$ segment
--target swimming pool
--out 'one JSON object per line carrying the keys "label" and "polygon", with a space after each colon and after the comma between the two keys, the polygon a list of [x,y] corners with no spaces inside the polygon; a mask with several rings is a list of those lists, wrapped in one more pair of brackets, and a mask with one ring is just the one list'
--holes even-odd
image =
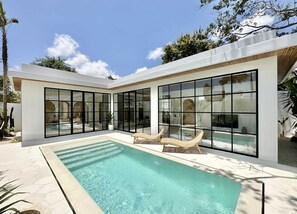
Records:
{"label": "swimming pool", "polygon": [[57,151],[55,152],[60,159],[68,169],[105,213],[213,213],[234,213],[242,186],[233,180],[224,177],[209,173],[142,151],[130,147],[110,140],[102,142],[90,144]]}
{"label": "swimming pool", "polygon": [[[240,145],[244,145],[254,147],[256,147],[256,137],[255,135],[241,134],[234,133],[233,136],[233,140],[234,144]],[[231,133],[226,132],[222,132],[216,131],[213,133],[213,137],[215,141],[226,142],[226,143],[230,143],[231,139]]]}

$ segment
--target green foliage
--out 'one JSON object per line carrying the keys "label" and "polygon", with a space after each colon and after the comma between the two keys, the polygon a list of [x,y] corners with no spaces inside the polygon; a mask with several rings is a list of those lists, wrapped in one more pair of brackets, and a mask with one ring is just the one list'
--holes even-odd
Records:
{"label": "green foliage", "polygon": [[8,18],[6,17],[6,13],[4,9],[3,10],[3,5],[1,0],[0,1],[0,27],[2,28],[6,28],[7,26],[8,25],[14,23],[19,23],[18,19],[16,18]]}
{"label": "green foliage", "polygon": [[[21,101],[21,97],[19,92],[17,92],[13,91],[10,85],[9,79],[8,81],[8,87],[7,102],[10,103],[20,103]],[[3,77],[1,74],[0,79],[0,89],[2,92],[3,88]],[[0,98],[0,102],[3,102],[3,96],[1,93]]]}
{"label": "green foliage", "polygon": [[65,62],[65,59],[61,59],[59,56],[58,58],[46,56],[47,57],[41,58],[39,58],[33,61],[32,64],[45,67],[61,70],[67,71],[70,72],[76,72],[75,68],[72,67]]}
{"label": "green foliage", "polygon": [[[202,8],[210,4],[212,5],[214,11],[217,11],[217,16],[216,23],[212,25],[212,32],[219,37],[225,41],[230,42],[236,41],[238,38],[247,36],[251,34],[259,32],[259,31],[278,30],[282,31],[279,35],[283,34],[287,31],[290,31],[292,27],[297,25],[297,7],[296,9],[297,1],[295,0],[288,1],[280,0],[225,0],[221,1],[213,0],[200,0],[201,6]],[[255,17],[263,17],[268,15],[275,18],[272,24],[263,23],[263,24],[255,21]],[[247,31],[246,29],[250,29]]]}
{"label": "green foliage", "polygon": [[18,143],[22,141],[22,138],[20,137],[14,137],[12,141],[10,142],[14,143]]}
{"label": "green foliage", "polygon": [[0,140],[3,140],[4,136],[5,137],[11,136],[9,134],[9,129],[7,128],[4,128],[0,129]]}
{"label": "green foliage", "polygon": [[[25,200],[14,200],[13,202],[12,198],[17,195],[25,194],[25,192],[15,192],[15,190],[21,185],[14,185],[14,182],[17,180],[12,180],[14,181],[7,182],[1,185],[0,188],[0,214],[6,213],[10,211],[10,212],[15,213],[19,213],[21,212],[17,209],[13,207],[16,204],[22,202],[27,203],[31,203]],[[1,184],[4,178],[3,173],[3,172],[0,171],[0,180]],[[10,202],[7,201],[10,200]]]}
{"label": "green foliage", "polygon": [[288,117],[286,118],[281,119],[283,120],[279,120],[277,121],[281,124],[280,125],[284,126],[286,121],[290,118]]}
{"label": "green foliage", "polygon": [[222,43],[220,41],[216,42],[210,39],[208,31],[203,31],[202,29],[198,29],[200,30],[194,32],[192,35],[187,33],[179,37],[176,42],[172,43],[173,44],[168,44],[163,48],[164,54],[162,57],[163,62],[162,63],[164,64],[170,62],[189,56],[217,47]]}
{"label": "green foliage", "polygon": [[[293,76],[287,79],[284,83],[279,86],[279,90],[283,90],[287,91],[287,93],[283,93],[281,97],[281,102],[285,105],[283,106],[289,110],[287,111],[291,111],[292,115],[296,117],[297,119],[297,74],[293,72]],[[297,127],[297,122],[293,123],[293,128]],[[279,121],[282,122],[284,121]]]}
{"label": "green foliage", "polygon": [[285,134],[285,125],[286,121],[290,118],[288,117],[286,118],[282,118],[282,120],[278,120],[278,124],[279,122],[282,127],[282,135],[284,138]]}
{"label": "green foliage", "polygon": [[7,125],[7,105],[8,87],[8,79],[7,75],[8,71],[8,55],[7,36],[7,29],[9,25],[14,23],[18,23],[18,20],[15,18],[8,18],[7,19],[5,10],[3,8],[2,1],[0,1],[0,26],[2,34],[2,55],[3,75],[3,99],[2,97],[3,103],[3,109],[4,115],[3,113],[5,123],[4,124],[5,129]]}
{"label": "green foliage", "polygon": [[109,112],[108,112],[106,116],[106,120],[108,124],[112,124],[111,123],[114,117],[113,113]]}

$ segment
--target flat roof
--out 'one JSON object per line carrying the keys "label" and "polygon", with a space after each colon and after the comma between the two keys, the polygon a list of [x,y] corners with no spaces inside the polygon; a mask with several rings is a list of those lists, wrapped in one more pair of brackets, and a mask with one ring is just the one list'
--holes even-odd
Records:
{"label": "flat roof", "polygon": [[134,73],[116,80],[111,80],[88,76],[59,70],[32,65],[22,64],[22,71],[9,71],[9,75],[13,80],[15,89],[20,90],[21,79],[58,83],[107,89],[113,89],[155,80],[179,74],[184,74],[190,71],[196,71],[210,69],[216,67],[220,67],[254,60],[271,56],[278,56],[278,80],[280,83],[289,70],[290,70],[297,60],[297,33],[287,35],[280,37],[276,37],[276,31],[268,31],[270,32],[260,33],[252,37],[246,38],[233,43],[228,44],[178,60],[152,68],[138,73]]}

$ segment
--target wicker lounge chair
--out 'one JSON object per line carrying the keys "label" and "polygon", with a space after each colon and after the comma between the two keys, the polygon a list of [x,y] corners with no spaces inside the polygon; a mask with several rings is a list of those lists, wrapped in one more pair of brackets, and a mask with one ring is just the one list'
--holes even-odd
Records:
{"label": "wicker lounge chair", "polygon": [[167,145],[173,145],[178,147],[179,148],[188,149],[195,146],[200,154],[201,152],[201,151],[198,144],[199,144],[203,136],[204,132],[202,129],[201,131],[199,131],[195,138],[189,141],[184,141],[171,138],[162,138],[160,142],[162,145],[163,143],[163,152]]}
{"label": "wicker lounge chair", "polygon": [[136,133],[132,135],[134,138],[133,143],[135,143],[140,138],[150,141],[160,141],[161,139],[161,137],[164,131],[164,128],[162,128],[162,129],[159,133],[155,135],[151,135],[144,133]]}

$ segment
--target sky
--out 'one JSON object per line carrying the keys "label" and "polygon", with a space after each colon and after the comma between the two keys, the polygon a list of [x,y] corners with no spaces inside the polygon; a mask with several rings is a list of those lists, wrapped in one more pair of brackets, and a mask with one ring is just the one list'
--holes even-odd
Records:
{"label": "sky", "polygon": [[205,28],[215,19],[215,15],[210,6],[200,9],[198,0],[127,0],[123,1],[115,0],[86,0],[82,1],[72,0],[3,0],[3,4],[7,17],[13,17],[18,18],[19,24],[9,25],[8,35],[9,67],[14,70],[20,70],[22,63],[31,63],[37,58],[48,56],[63,57],[67,63],[76,68],[77,72],[82,74],[100,77],[105,77],[111,74],[117,77],[121,77],[157,66],[161,64],[162,46],[175,41],[181,34],[192,33],[200,28]]}

